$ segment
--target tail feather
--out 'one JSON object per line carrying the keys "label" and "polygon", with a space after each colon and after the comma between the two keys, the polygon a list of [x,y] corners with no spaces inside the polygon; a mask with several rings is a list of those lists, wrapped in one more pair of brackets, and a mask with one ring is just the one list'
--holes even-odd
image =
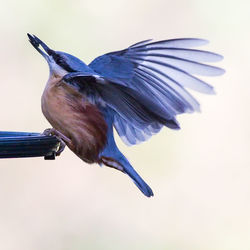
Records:
{"label": "tail feather", "polygon": [[115,159],[110,157],[104,157],[106,156],[101,157],[101,162],[105,164],[106,166],[114,168],[121,171],[129,176],[145,196],[150,197],[154,195],[152,189],[146,183],[139,175],[124,156],[120,153],[120,156]]}
{"label": "tail feather", "polygon": [[105,164],[106,166],[114,168],[128,175],[145,196],[150,197],[154,195],[152,190],[139,175],[134,169],[126,158],[120,151],[116,145],[113,134],[113,114],[111,110],[103,109],[102,111],[105,115],[105,119],[108,125],[108,129],[107,138],[108,139],[107,143],[105,147],[99,156],[100,162],[99,160],[99,164]]}
{"label": "tail feather", "polygon": [[124,172],[131,178],[136,185],[141,191],[145,196],[149,197],[154,196],[152,189],[151,189],[148,185],[138,174],[133,168],[131,165],[129,168],[125,168]]}

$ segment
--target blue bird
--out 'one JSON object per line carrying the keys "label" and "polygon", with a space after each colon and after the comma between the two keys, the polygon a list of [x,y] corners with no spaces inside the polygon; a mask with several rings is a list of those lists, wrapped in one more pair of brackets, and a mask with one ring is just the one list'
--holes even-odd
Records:
{"label": "blue bird", "polygon": [[[224,73],[223,69],[204,63],[220,61],[223,56],[210,52],[192,48],[206,44],[207,40],[189,38],[165,40],[154,42],[147,40],[134,44],[126,49],[109,53],[96,58],[88,65],[72,55],[51,49],[35,35],[28,34],[29,41],[33,46],[46,60],[49,66],[50,72],[49,78],[42,96],[42,112],[53,127],[44,133],[54,135],[61,139],[77,156],[87,163],[96,163],[116,169],[128,175],[145,196],[153,196],[153,191],[139,175],[118,148],[115,142],[113,132],[114,127],[125,144],[132,145],[145,141],[158,132],[165,126],[172,129],[180,129],[179,124],[175,117],[179,114],[199,111],[199,104],[186,89],[190,89],[207,94],[214,94],[213,87],[200,79],[195,75],[208,76],[217,76]],[[64,149],[62,145],[59,153]]]}

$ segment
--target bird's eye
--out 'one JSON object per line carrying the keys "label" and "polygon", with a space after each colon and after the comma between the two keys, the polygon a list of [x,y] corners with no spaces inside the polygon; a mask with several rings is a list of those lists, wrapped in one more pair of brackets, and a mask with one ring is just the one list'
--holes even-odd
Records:
{"label": "bird's eye", "polygon": [[57,53],[53,54],[52,55],[54,60],[57,65],[58,65],[62,68],[69,72],[74,72],[74,71],[67,63],[67,59],[62,56],[59,54],[55,54]]}
{"label": "bird's eye", "polygon": [[60,56],[56,61],[57,64],[62,64],[63,62],[63,60]]}
{"label": "bird's eye", "polygon": [[60,56],[56,54],[55,54],[53,55],[52,55],[56,63],[60,65],[61,64],[64,62],[63,58]]}

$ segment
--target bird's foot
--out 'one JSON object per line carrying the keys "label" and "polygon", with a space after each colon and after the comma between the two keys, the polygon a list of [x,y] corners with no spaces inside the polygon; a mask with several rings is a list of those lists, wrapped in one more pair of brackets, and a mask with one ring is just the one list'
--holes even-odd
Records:
{"label": "bird's foot", "polygon": [[56,152],[56,156],[60,156],[60,155],[64,150],[66,146],[66,143],[60,138],[56,136],[57,138],[60,142],[59,148],[58,148]]}
{"label": "bird's foot", "polygon": [[53,128],[47,128],[49,129],[44,130],[43,135],[50,136],[54,136],[59,140],[60,144],[58,150],[56,152],[56,156],[59,156],[64,150],[66,146],[66,143],[64,142],[71,142],[70,139],[57,130]]}

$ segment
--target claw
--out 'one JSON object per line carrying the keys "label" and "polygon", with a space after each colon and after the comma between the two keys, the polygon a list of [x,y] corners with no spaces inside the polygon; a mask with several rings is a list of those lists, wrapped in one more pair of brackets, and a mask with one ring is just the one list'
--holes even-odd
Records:
{"label": "claw", "polygon": [[66,146],[65,140],[66,142],[71,140],[65,136],[60,132],[57,130],[53,128],[49,128],[44,130],[43,135],[50,136],[54,136],[58,139],[60,143],[59,147],[56,152],[56,156],[59,156],[64,150]]}
{"label": "claw", "polygon": [[56,129],[52,128],[47,128],[49,129],[45,129],[42,134],[46,136],[50,136],[54,135],[54,130]]}
{"label": "claw", "polygon": [[57,137],[57,138],[60,142],[59,148],[58,148],[56,152],[56,156],[60,156],[60,155],[64,150],[66,146],[65,142],[61,139]]}

